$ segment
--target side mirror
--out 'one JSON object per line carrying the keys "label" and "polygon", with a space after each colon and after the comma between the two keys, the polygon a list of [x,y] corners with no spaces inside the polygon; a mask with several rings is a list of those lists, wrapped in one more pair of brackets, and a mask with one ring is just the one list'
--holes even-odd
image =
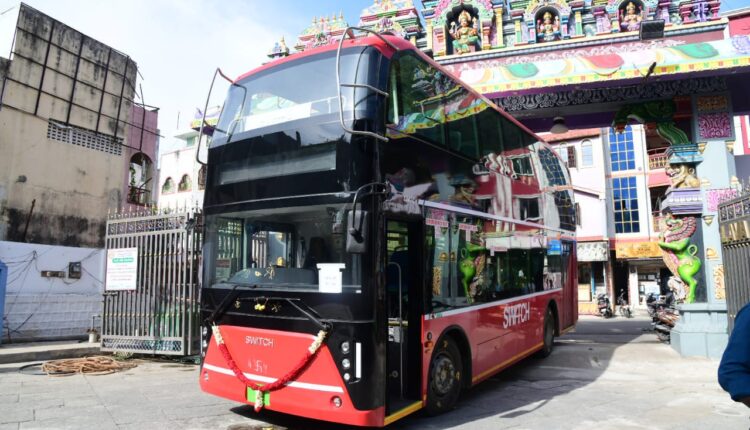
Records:
{"label": "side mirror", "polygon": [[367,244],[367,232],[369,231],[368,212],[361,210],[354,210],[349,212],[349,215],[347,221],[347,235],[346,248],[347,252],[355,254],[362,254],[366,252]]}

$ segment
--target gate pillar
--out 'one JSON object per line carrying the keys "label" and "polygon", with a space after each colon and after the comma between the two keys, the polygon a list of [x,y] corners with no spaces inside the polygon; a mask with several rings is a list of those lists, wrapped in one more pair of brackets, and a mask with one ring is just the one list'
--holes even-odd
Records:
{"label": "gate pillar", "polygon": [[725,266],[718,221],[718,201],[733,193],[736,181],[733,150],[734,132],[731,100],[728,94],[708,94],[692,96],[692,140],[701,154],[701,162],[695,165],[695,176],[700,180],[700,213],[697,219],[698,228],[694,239],[702,264],[701,270],[696,276],[700,283],[695,302],[680,305],[680,320],[672,332],[672,347],[683,356],[705,356],[715,358],[720,358],[727,344],[727,308],[724,277]]}

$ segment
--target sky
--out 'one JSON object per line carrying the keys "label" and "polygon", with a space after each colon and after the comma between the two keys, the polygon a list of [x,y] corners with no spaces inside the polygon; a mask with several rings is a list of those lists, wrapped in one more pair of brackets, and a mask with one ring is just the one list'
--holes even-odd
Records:
{"label": "sky", "polygon": [[[372,0],[263,0],[29,0],[24,2],[59,21],[130,56],[138,65],[145,104],[159,107],[159,123],[162,152],[177,148],[174,135],[181,129],[185,130],[197,107],[203,109],[215,69],[219,67],[232,79],[268,61],[266,54],[283,35],[291,50],[299,33],[310,24],[314,16],[329,16],[342,12],[349,25],[357,25],[361,10],[372,4]],[[218,78],[211,104],[221,104],[228,85]],[[0,31],[0,36],[7,40],[0,41],[0,56],[7,57],[13,36]],[[17,5],[18,1],[0,0],[0,14]],[[15,26],[15,14],[8,13],[14,16],[11,28]]]}
{"label": "sky", "polygon": [[[330,16],[342,12],[349,25],[357,25],[361,10],[371,5],[372,0],[90,0],[24,0],[27,4],[91,37],[128,55],[138,64],[145,104],[160,107],[159,126],[163,137],[161,141],[162,152],[176,148],[176,141],[173,136],[181,129],[185,130],[197,107],[203,108],[215,69],[219,67],[230,77],[234,78],[266,61],[266,54],[283,35],[290,49],[294,44],[297,35],[310,24],[314,16]],[[750,0],[723,0],[722,11],[750,6]],[[211,105],[221,104],[227,85],[222,81],[215,87]],[[0,55],[7,56],[12,37],[0,32]],[[3,13],[18,4],[17,0],[0,0],[0,28],[3,23]]]}

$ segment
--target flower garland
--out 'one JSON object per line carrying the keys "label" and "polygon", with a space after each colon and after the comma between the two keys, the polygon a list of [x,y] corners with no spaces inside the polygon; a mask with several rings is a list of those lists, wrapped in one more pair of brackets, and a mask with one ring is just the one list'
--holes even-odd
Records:
{"label": "flower garland", "polygon": [[286,375],[267,385],[260,385],[249,380],[239,368],[230,353],[223,339],[218,326],[214,324],[212,327],[213,336],[220,351],[225,360],[237,378],[246,386],[256,391],[254,408],[257,413],[264,407],[263,397],[264,393],[276,390],[284,386],[299,375],[310,363],[322,345],[328,333],[327,330],[320,330],[312,343],[308,348],[303,358]]}

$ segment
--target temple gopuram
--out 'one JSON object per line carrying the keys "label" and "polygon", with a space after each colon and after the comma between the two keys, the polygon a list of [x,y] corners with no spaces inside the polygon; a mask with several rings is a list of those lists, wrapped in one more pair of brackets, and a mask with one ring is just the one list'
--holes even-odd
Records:
{"label": "temple gopuram", "polygon": [[[622,275],[629,291],[638,294],[638,275],[626,268],[620,275],[611,267],[635,258],[615,251],[618,242],[633,250],[652,250],[636,256],[660,262],[688,292],[678,325],[672,330],[672,347],[683,355],[721,356],[727,341],[727,309],[724,293],[722,252],[717,215],[717,200],[734,192],[738,181],[735,166],[736,116],[750,113],[750,40],[746,26],[730,26],[731,16],[722,16],[718,0],[423,0],[419,8],[410,0],[377,0],[360,15],[357,26],[406,38],[450,72],[500,106],[535,132],[548,132],[556,122],[572,130],[600,128],[606,161],[617,150],[622,132],[637,127],[645,140],[657,140],[663,164],[653,169],[623,171],[608,168],[601,192],[611,202],[613,182],[633,178],[646,186],[657,208],[654,214],[647,208],[643,213],[653,230],[606,235],[599,239],[608,249],[604,258],[611,262],[604,281],[613,297],[613,279]],[[297,50],[340,41],[348,26],[341,15],[317,19],[298,37]]]}

